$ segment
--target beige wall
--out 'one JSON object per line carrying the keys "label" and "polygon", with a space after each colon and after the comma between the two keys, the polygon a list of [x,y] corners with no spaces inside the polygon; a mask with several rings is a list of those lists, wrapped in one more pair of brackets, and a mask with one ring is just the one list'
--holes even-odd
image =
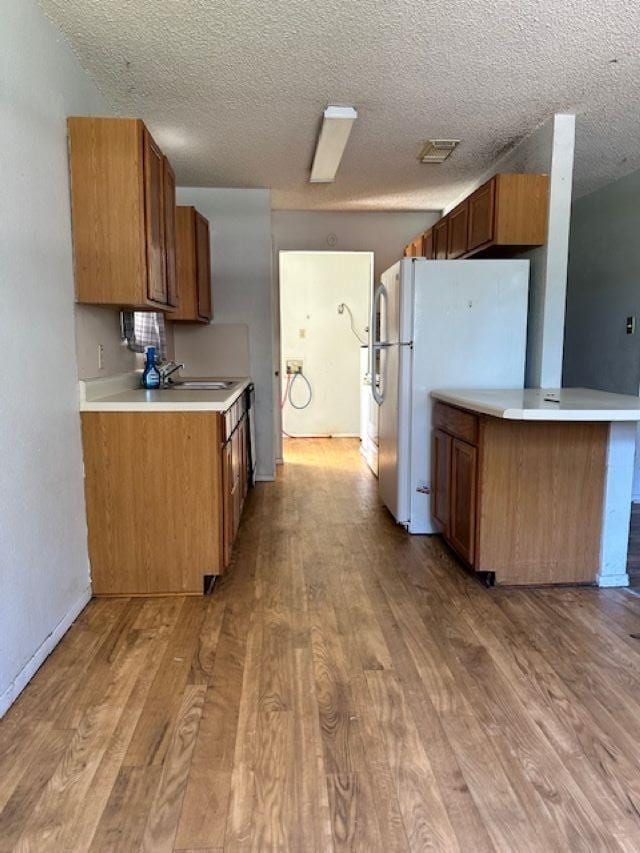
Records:
{"label": "beige wall", "polygon": [[249,342],[249,332],[247,324],[220,324],[205,325],[175,324],[175,361],[185,363],[184,375],[194,376],[237,377],[250,375]]}
{"label": "beige wall", "polygon": [[[108,376],[132,370],[136,367],[136,355],[121,343],[119,311],[109,307],[85,305],[75,305],[76,354],[77,358],[78,378],[85,379]],[[98,370],[98,347],[101,343],[103,347],[104,366],[102,370]]]}

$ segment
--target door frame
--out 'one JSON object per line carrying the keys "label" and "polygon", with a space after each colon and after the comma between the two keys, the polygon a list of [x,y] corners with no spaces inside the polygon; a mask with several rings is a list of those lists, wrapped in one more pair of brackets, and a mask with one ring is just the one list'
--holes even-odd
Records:
{"label": "door frame", "polygon": [[370,275],[367,316],[369,316],[374,284],[374,272],[375,256],[373,250],[293,249],[288,249],[277,246],[273,246],[273,350],[272,388],[274,413],[274,445],[276,465],[280,465],[284,462],[283,451],[282,415],[281,402],[281,381],[280,370],[282,361],[281,334],[281,300],[280,291],[281,269],[281,256],[285,254],[308,255],[368,255],[370,259]]}

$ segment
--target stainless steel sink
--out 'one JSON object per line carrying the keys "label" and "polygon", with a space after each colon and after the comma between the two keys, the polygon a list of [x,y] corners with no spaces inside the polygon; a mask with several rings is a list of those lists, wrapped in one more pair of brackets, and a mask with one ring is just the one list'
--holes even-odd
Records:
{"label": "stainless steel sink", "polygon": [[228,390],[238,384],[237,381],[231,380],[179,380],[175,382],[164,386],[162,390],[167,390],[171,389],[178,390]]}

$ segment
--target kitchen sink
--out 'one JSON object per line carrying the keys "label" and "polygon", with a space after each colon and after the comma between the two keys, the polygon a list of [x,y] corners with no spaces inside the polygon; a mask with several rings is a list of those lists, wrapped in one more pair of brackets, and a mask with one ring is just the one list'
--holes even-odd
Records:
{"label": "kitchen sink", "polygon": [[228,390],[238,384],[236,380],[179,380],[165,386],[162,390],[209,390]]}

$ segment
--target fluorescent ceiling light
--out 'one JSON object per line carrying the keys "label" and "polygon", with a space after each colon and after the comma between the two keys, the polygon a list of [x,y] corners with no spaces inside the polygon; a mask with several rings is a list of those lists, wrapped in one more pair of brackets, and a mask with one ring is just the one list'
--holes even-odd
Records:
{"label": "fluorescent ceiling light", "polygon": [[436,140],[428,140],[425,144],[420,152],[419,157],[420,161],[424,163],[442,163],[447,159],[459,144],[459,140],[447,140],[440,139]]}
{"label": "fluorescent ceiling light", "polygon": [[357,111],[352,107],[328,106],[324,113],[322,126],[317,144],[310,178],[310,182],[333,182],[337,171],[354,122],[357,117]]}

